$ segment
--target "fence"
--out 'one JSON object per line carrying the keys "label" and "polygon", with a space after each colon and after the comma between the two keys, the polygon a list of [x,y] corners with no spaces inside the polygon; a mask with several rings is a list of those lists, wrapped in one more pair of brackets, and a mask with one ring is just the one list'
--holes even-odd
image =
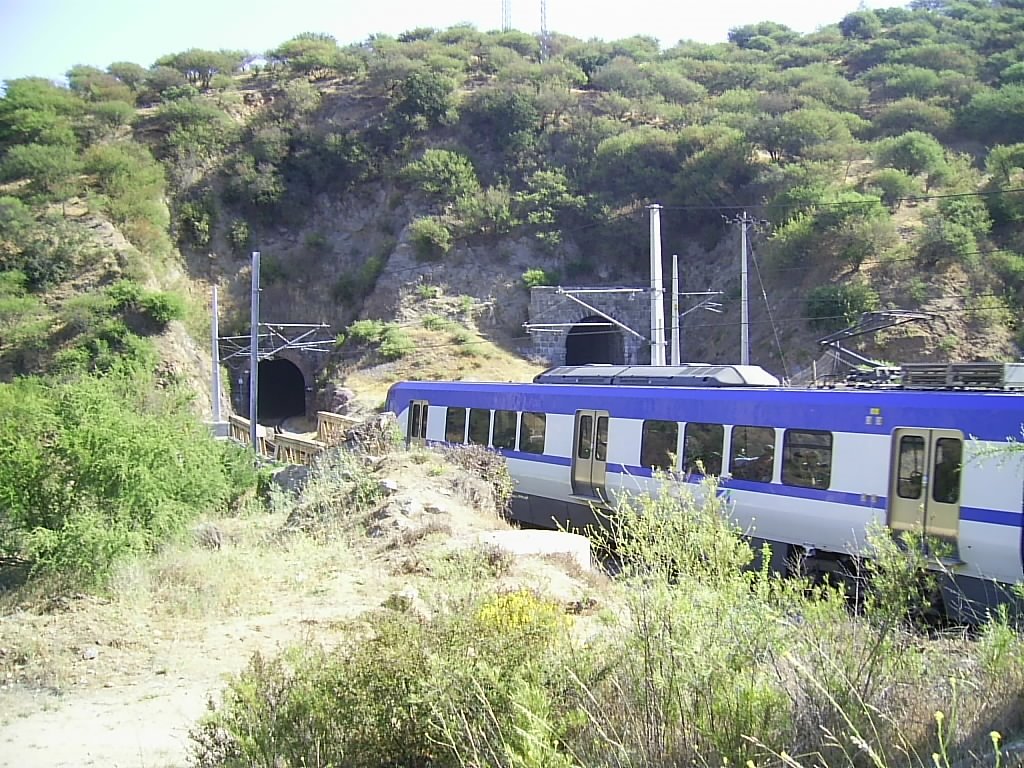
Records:
{"label": "fence", "polygon": [[[257,424],[256,431],[258,453],[276,461],[292,464],[311,465],[319,454],[329,447],[340,443],[348,429],[359,423],[357,419],[319,410],[317,414],[317,428],[316,439],[293,433],[275,433],[263,425]],[[228,434],[229,438],[245,446],[250,446],[250,420],[233,414],[228,416]]]}

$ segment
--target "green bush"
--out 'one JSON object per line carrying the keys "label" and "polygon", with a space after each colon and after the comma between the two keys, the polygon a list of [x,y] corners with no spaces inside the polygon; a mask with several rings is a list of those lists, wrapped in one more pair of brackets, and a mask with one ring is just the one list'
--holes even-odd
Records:
{"label": "green bush", "polygon": [[228,240],[233,249],[236,253],[244,253],[249,247],[251,240],[251,231],[247,222],[240,219],[236,219],[230,224],[228,232]]}
{"label": "green bush", "polygon": [[180,294],[168,292],[154,292],[141,297],[137,303],[140,313],[145,317],[157,328],[163,330],[171,321],[184,319],[186,308],[184,299]]}
{"label": "green bush", "polygon": [[240,462],[233,447],[218,443],[188,411],[187,400],[173,393],[158,394],[149,378],[117,375],[104,379],[88,377],[70,383],[50,386],[39,380],[27,379],[0,385],[0,506],[6,511],[0,531],[0,558],[29,560],[35,573],[51,573],[79,586],[102,587],[116,562],[132,554],[153,550],[162,542],[184,531],[197,515],[223,508],[254,481],[251,468]]}
{"label": "green bush", "polygon": [[879,295],[869,286],[860,281],[837,285],[821,285],[808,292],[804,307],[804,316],[813,328],[824,331],[834,331],[848,326],[857,320],[862,313],[877,309],[879,305]]}
{"label": "green bush", "polygon": [[387,326],[386,322],[379,320],[365,319],[353,322],[347,329],[348,338],[352,341],[358,344],[367,344],[379,342],[382,338]]}
{"label": "green bush", "polygon": [[436,217],[416,218],[410,226],[410,238],[418,258],[424,261],[439,261],[450,251],[452,244],[452,237],[450,231],[443,221]]}
{"label": "green bush", "polygon": [[396,326],[390,325],[384,332],[381,337],[380,354],[386,360],[393,361],[406,356],[410,353],[415,350],[415,344],[411,338]]}
{"label": "green bush", "polygon": [[522,278],[524,283],[528,289],[540,286],[552,286],[559,284],[560,276],[557,272],[545,270],[541,268],[532,268],[523,273]]}

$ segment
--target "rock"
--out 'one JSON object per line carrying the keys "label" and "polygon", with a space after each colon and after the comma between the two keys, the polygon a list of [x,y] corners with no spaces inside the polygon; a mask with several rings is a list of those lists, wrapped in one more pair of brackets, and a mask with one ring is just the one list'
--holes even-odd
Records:
{"label": "rock", "polygon": [[300,465],[290,465],[275,472],[272,477],[272,482],[284,491],[290,493],[296,494],[300,493],[308,481],[310,471],[308,467]]}
{"label": "rock", "polygon": [[98,648],[92,646],[88,646],[81,649],[81,659],[89,661],[98,658],[99,652]]}
{"label": "rock", "polygon": [[390,595],[383,603],[383,607],[399,612],[412,615],[423,620],[431,619],[431,613],[425,602],[415,588],[408,586]]}
{"label": "rock", "polygon": [[324,410],[339,414],[343,414],[347,413],[351,405],[355,401],[356,397],[354,392],[348,388],[329,385],[323,397],[324,406]]}
{"label": "rock", "polygon": [[380,481],[378,485],[381,494],[385,496],[389,496],[398,492],[399,488],[398,482],[390,478],[385,478]]}
{"label": "rock", "polygon": [[223,545],[223,534],[216,526],[210,523],[203,523],[193,528],[193,535],[196,543],[201,547],[213,550],[219,550]]}

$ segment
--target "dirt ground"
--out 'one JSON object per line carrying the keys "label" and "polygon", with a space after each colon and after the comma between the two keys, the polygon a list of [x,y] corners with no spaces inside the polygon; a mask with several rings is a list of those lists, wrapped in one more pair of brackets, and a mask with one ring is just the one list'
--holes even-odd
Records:
{"label": "dirt ground", "polygon": [[[192,543],[147,561],[115,583],[109,598],[79,596],[56,600],[41,596],[26,601],[28,607],[0,603],[0,768],[83,766],[165,768],[189,765],[189,732],[231,675],[243,670],[253,653],[271,654],[305,640],[332,646],[344,638],[347,623],[398,594],[429,598],[448,588],[448,553],[480,547],[477,537],[509,528],[494,512],[489,484],[432,453],[428,457],[405,454],[390,458],[372,474],[390,486],[389,495],[346,533],[336,537],[294,532],[281,539],[288,511],[212,521],[223,531],[223,546],[211,550]],[[592,589],[594,577],[558,556],[551,558],[518,557],[491,589],[537,588],[566,601],[578,600]],[[315,509],[322,495],[308,505]]]}
{"label": "dirt ground", "polygon": [[[146,629],[150,635],[119,648],[115,634],[104,634],[90,644],[67,637],[65,630],[90,622],[80,615],[70,622],[67,616],[31,617],[51,643],[65,645],[66,655],[72,656],[66,684],[57,691],[18,684],[1,686],[0,700],[0,766],[15,768],[90,766],[162,768],[187,765],[189,730],[206,709],[208,700],[222,689],[227,675],[241,671],[254,652],[270,653],[309,638],[329,641],[337,624],[379,604],[392,578],[383,573],[354,569],[338,574],[314,594],[286,593],[276,595],[268,612],[223,620],[183,620],[170,631]],[[138,629],[126,628],[128,633],[138,636]]]}

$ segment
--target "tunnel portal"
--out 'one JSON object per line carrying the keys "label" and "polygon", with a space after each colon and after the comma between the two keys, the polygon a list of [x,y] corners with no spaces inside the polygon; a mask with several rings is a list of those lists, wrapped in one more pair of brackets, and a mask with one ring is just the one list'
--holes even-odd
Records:
{"label": "tunnel portal", "polygon": [[595,315],[584,318],[571,328],[566,337],[565,365],[582,365],[590,363],[600,363],[620,365],[625,364],[624,346],[621,332],[605,318]]}
{"label": "tunnel portal", "polygon": [[294,363],[286,359],[277,358],[259,361],[258,368],[257,417],[259,422],[266,423],[297,416],[304,416],[306,411],[306,384],[302,373]]}

